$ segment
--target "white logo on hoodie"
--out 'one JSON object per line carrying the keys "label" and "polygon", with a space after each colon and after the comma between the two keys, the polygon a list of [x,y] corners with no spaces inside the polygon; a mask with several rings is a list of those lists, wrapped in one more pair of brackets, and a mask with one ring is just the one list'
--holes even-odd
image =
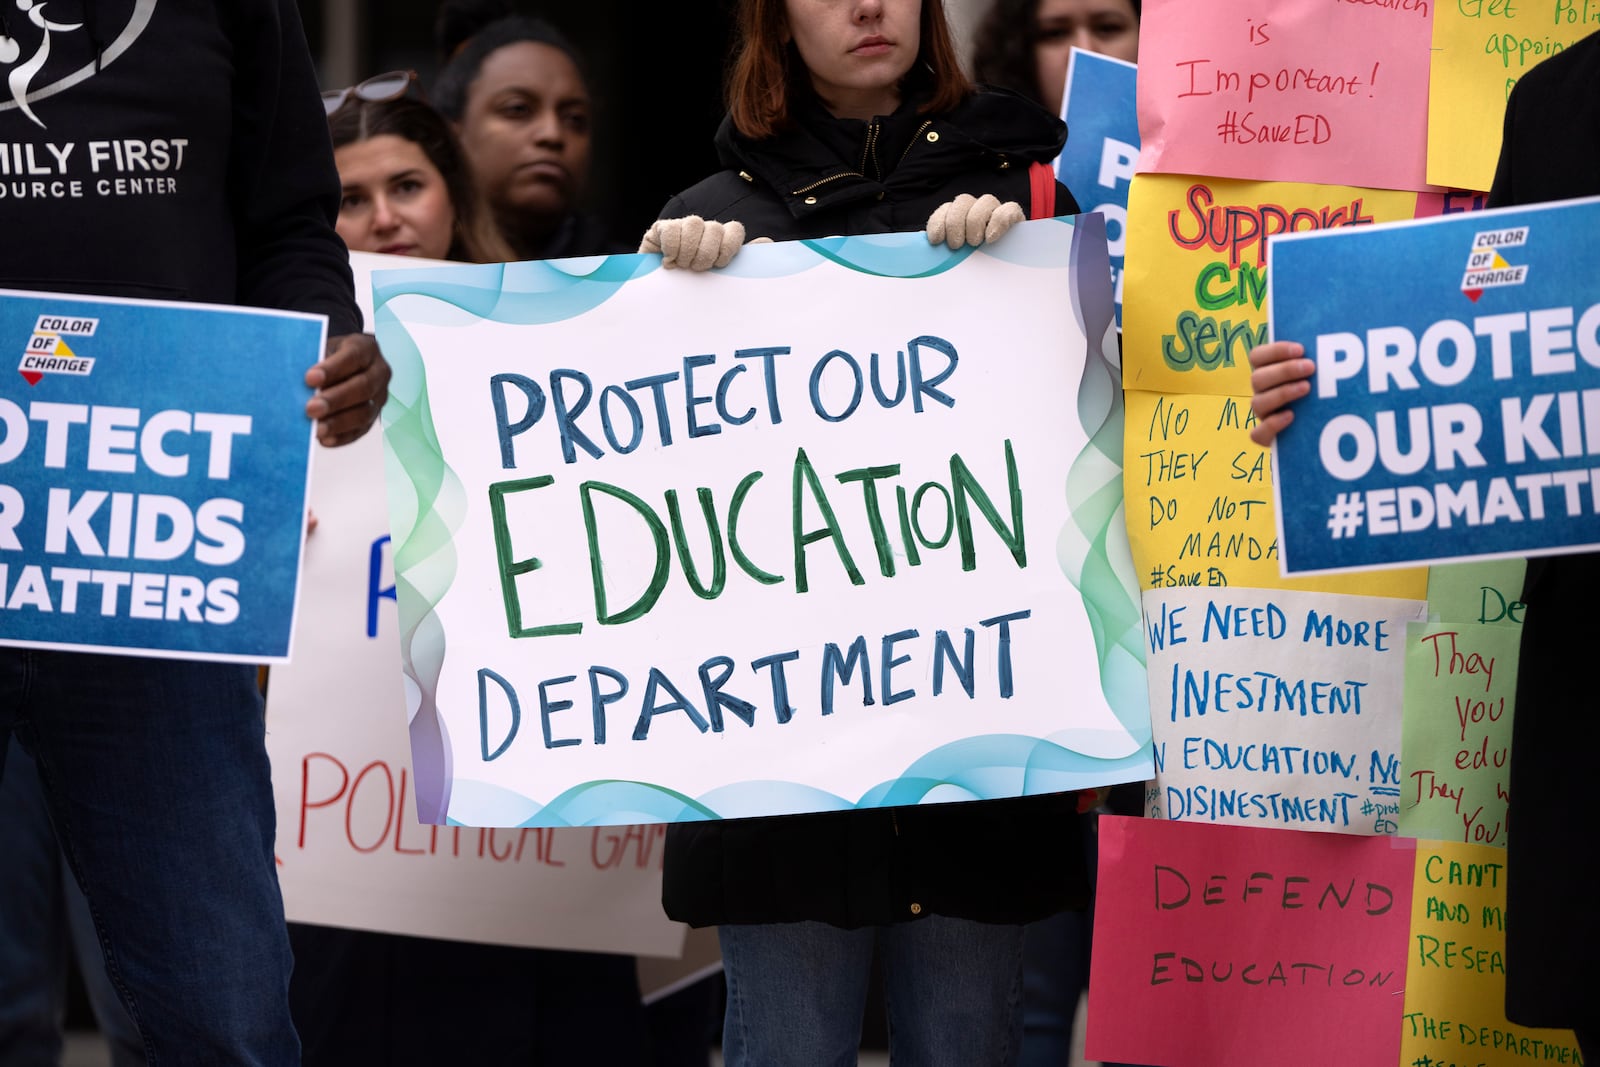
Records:
{"label": "white logo on hoodie", "polygon": [[114,40],[82,67],[47,84],[36,87],[32,84],[48,62],[53,38],[65,34],[82,31],[85,23],[52,20],[45,8],[61,4],[63,0],[9,0],[41,34],[32,54],[23,60],[22,44],[9,34],[9,21],[4,32],[0,32],[0,68],[11,67],[5,76],[10,99],[0,98],[0,113],[16,107],[42,129],[47,124],[33,111],[34,104],[86,80],[127,51],[150,22],[157,0],[136,0],[128,21]]}

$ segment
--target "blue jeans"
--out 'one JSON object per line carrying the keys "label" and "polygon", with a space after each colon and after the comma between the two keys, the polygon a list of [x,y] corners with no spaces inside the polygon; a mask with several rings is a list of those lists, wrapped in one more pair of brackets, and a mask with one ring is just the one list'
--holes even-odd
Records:
{"label": "blue jeans", "polygon": [[111,985],[86,901],[68,868],[51,827],[37,770],[25,751],[11,749],[0,785],[0,922],[0,1063],[10,1067],[54,1067],[61,1059],[69,941],[98,1024],[109,1044],[114,1067],[141,1067],[145,1062],[143,1041]]}
{"label": "blue jeans", "polygon": [[299,1049],[287,1005],[291,960],[273,857],[275,816],[255,667],[0,648],[0,771],[12,735],[33,755],[59,843],[89,904],[111,981],[140,1032],[151,1067],[186,1065],[298,1065]]}
{"label": "blue jeans", "polygon": [[873,951],[882,951],[891,1061],[920,1067],[1008,1067],[1015,1062],[1020,1040],[1022,927],[931,916],[908,923],[850,930],[815,922],[721,926],[718,930],[728,991],[722,1050],[726,1067],[840,1067],[857,1063]]}
{"label": "blue jeans", "polygon": [[1067,911],[1028,925],[1025,929],[1023,1013],[1024,1029],[1019,1067],[1066,1067],[1070,1064],[1076,1011],[1088,985],[1092,916],[1085,912]]}

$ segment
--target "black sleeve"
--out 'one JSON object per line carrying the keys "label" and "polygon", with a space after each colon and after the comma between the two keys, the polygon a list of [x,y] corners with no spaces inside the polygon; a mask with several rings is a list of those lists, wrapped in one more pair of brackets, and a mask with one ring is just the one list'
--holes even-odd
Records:
{"label": "black sleeve", "polygon": [[1521,81],[1514,87],[1508,99],[1503,124],[1502,143],[1487,203],[1490,208],[1509,206],[1518,203],[1514,189],[1513,162],[1515,151],[1514,118],[1520,98],[1519,90]]}
{"label": "black sleeve", "polygon": [[1057,217],[1081,214],[1083,210],[1068,188],[1058,180],[1056,184],[1055,205],[1055,213]]}
{"label": "black sleeve", "polygon": [[238,248],[238,299],[243,304],[328,315],[330,337],[361,331],[361,317],[355,301],[347,250],[335,230],[340,188],[316,78],[294,0],[234,0],[221,6],[233,43],[235,63],[229,177]]}

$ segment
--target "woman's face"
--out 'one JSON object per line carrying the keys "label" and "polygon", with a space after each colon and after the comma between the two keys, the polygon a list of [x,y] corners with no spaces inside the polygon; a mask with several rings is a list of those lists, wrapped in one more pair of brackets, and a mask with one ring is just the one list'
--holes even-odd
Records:
{"label": "woman's face", "polygon": [[342,197],[336,228],[351,251],[377,252],[445,259],[452,243],[455,217],[445,180],[416,143],[387,133],[335,149],[335,159],[342,186]]}
{"label": "woman's face", "polygon": [[922,0],[786,0],[788,32],[809,72],[813,88],[835,116],[866,119],[893,111],[899,102],[899,84],[912,67],[920,50],[920,21]]}
{"label": "woman's face", "polygon": [[1139,21],[1130,0],[1039,0],[1036,9],[1036,37],[1035,58],[1039,85],[1044,97],[1042,103],[1056,113],[1060,112],[1070,50],[1073,47],[1132,62],[1137,60]]}
{"label": "woman's face", "polygon": [[544,43],[523,41],[503,46],[486,57],[469,92],[458,133],[482,195],[498,215],[557,219],[571,210],[586,180],[591,151],[590,98],[577,67],[564,51]]}

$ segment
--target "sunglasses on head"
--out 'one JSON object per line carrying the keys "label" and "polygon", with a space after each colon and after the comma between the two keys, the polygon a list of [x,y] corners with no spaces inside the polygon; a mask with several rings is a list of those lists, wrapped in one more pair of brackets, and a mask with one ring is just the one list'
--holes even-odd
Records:
{"label": "sunglasses on head", "polygon": [[378,103],[398,99],[405,96],[411,85],[417,78],[417,72],[413,70],[398,70],[377,75],[344,89],[327,91],[321,94],[326,114],[331,115],[352,97],[367,103]]}

